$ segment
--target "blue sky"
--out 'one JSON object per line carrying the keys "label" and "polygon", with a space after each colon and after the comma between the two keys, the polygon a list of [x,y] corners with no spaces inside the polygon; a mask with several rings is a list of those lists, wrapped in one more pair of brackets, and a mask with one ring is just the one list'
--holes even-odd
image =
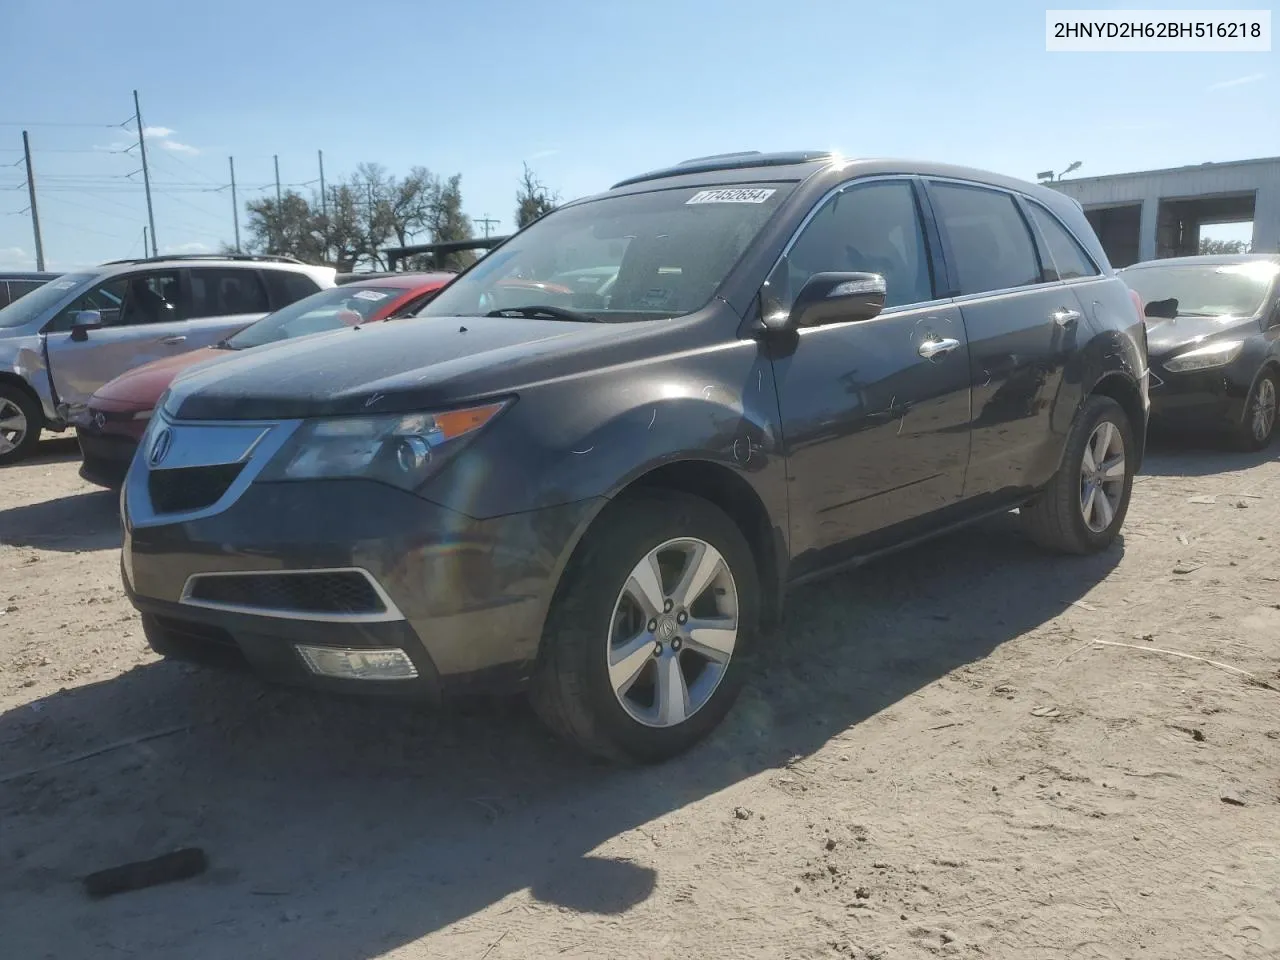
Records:
{"label": "blue sky", "polygon": [[[21,161],[21,129],[31,131],[46,256],[52,269],[140,254],[145,210],[136,154],[116,152],[128,144],[133,88],[140,90],[155,189],[157,231],[162,252],[212,250],[233,235],[226,158],[234,156],[243,200],[273,180],[272,155],[278,153],[282,182],[303,184],[318,177],[316,151],[323,148],[327,179],[337,180],[367,159],[400,174],[418,163],[442,174],[461,173],[466,213],[498,218],[500,233],[512,227],[515,186],[524,160],[564,199],[595,192],[626,175],[690,157],[739,149],[839,148],[848,154],[919,157],[969,164],[1024,177],[1081,160],[1080,176],[1280,154],[1280,67],[1274,54],[1047,54],[1043,4],[912,0],[872,5],[839,0],[583,2],[575,0],[445,4],[391,0],[365,6],[321,0],[198,4],[130,1],[5,0],[0,43],[0,267],[30,266],[33,247]],[[1165,3],[1160,8],[1237,8],[1251,4]]]}

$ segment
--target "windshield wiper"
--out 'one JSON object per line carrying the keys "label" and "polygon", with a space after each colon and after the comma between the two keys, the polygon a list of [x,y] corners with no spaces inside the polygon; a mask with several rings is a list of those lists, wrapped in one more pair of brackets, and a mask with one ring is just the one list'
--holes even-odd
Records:
{"label": "windshield wiper", "polygon": [[549,319],[576,322],[588,322],[599,323],[608,322],[596,317],[573,310],[547,305],[528,306],[496,309],[485,314],[484,317],[519,317],[533,319]]}
{"label": "windshield wiper", "polygon": [[234,350],[239,349],[230,345],[230,338],[225,338],[212,345],[214,349],[223,350]]}

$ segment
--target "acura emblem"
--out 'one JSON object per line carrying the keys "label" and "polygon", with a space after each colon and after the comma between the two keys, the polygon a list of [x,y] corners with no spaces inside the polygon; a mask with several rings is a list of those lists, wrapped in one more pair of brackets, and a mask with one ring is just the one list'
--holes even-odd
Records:
{"label": "acura emblem", "polygon": [[169,452],[172,444],[172,437],[171,430],[165,428],[158,433],[152,446],[149,458],[149,464],[153,467],[157,466],[162,462]]}

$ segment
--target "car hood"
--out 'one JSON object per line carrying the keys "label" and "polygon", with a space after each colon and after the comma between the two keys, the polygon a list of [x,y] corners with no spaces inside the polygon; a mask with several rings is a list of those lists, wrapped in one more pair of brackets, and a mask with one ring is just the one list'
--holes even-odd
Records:
{"label": "car hood", "polygon": [[140,410],[152,408],[167,389],[178,374],[202,362],[219,360],[234,356],[232,352],[210,347],[206,347],[154,361],[132,369],[105,384],[94,393],[89,403],[91,407],[98,401],[108,401],[115,410],[127,405]]}
{"label": "car hood", "polygon": [[1174,320],[1147,320],[1148,354],[1150,358],[1158,360],[1193,346],[1203,341],[1223,335],[1253,332],[1257,330],[1257,318],[1180,317]]}
{"label": "car hood", "polygon": [[574,363],[580,353],[596,354],[603,346],[621,348],[642,328],[652,328],[661,321],[620,324],[602,324],[513,318],[455,317],[417,317],[413,323],[381,323],[323,333],[235,355],[211,368],[194,371],[173,384],[164,413],[180,419],[273,419],[403,412],[456,404],[476,397],[514,390],[550,375],[555,364]]}

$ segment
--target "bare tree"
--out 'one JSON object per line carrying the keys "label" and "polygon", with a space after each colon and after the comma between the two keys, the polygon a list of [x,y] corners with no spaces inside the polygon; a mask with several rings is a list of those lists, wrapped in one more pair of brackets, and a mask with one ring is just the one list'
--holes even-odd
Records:
{"label": "bare tree", "polygon": [[1201,237],[1199,243],[1199,254],[1203,255],[1218,254],[1237,254],[1250,252],[1251,246],[1248,242],[1239,240],[1223,240]]}
{"label": "bare tree", "polygon": [[546,186],[541,183],[527,164],[523,164],[523,172],[516,196],[517,201],[516,218],[517,228],[522,228],[547,213],[555,209],[559,201],[559,195],[551,193]]}

